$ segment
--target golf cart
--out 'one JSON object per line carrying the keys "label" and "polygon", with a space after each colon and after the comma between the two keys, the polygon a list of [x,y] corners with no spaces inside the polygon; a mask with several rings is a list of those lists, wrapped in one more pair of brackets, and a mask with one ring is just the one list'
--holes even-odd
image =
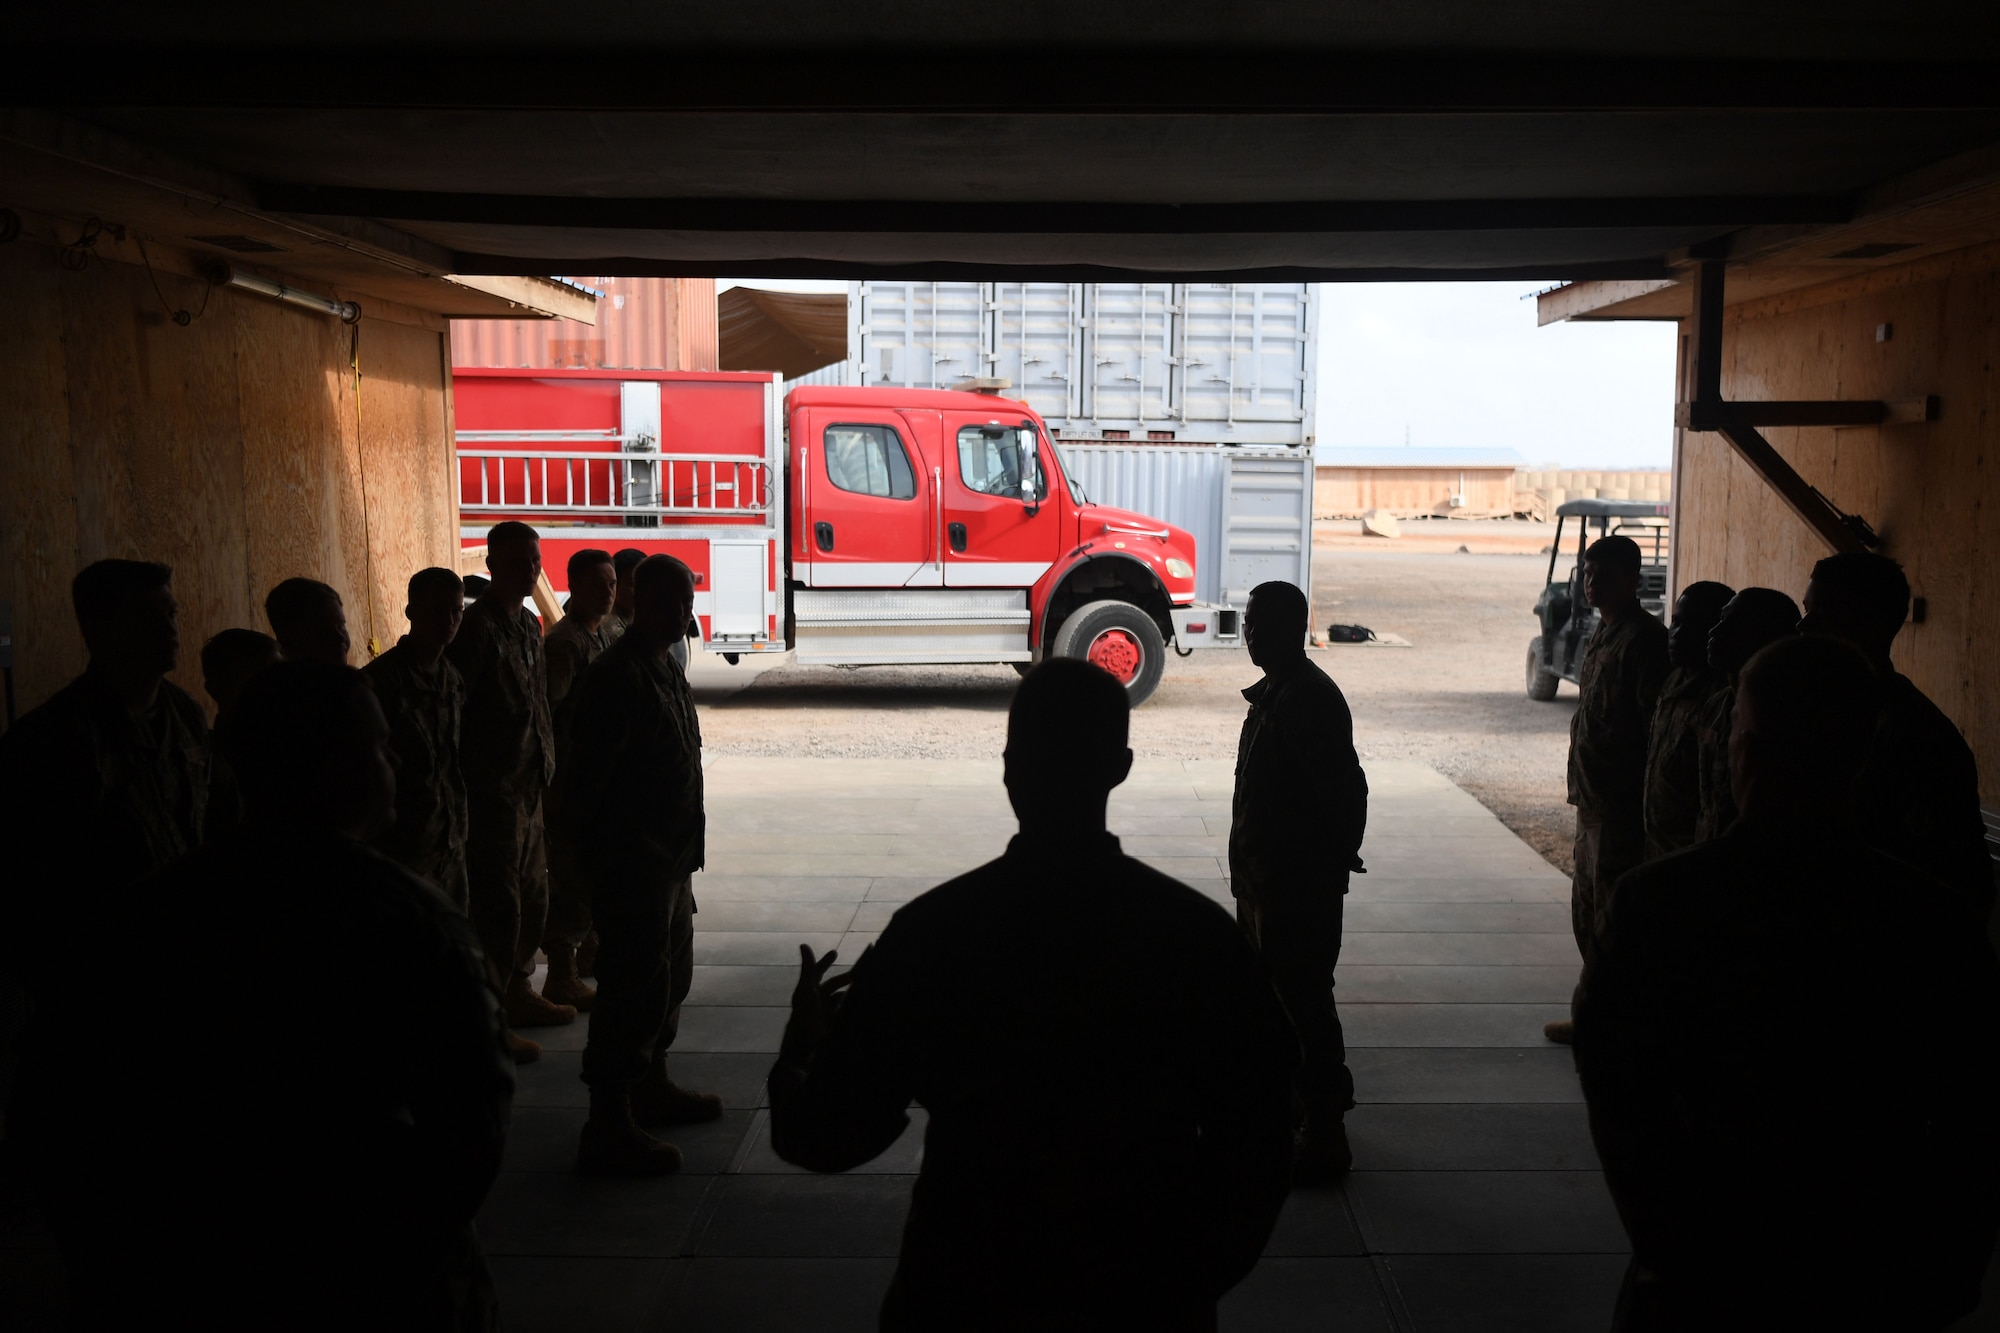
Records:
{"label": "golf cart", "polygon": [[[1537,701],[1554,700],[1562,679],[1578,682],[1589,639],[1599,622],[1598,614],[1585,600],[1583,588],[1583,554],[1592,540],[1608,535],[1622,535],[1637,541],[1642,553],[1640,600],[1647,612],[1664,620],[1666,609],[1669,505],[1657,502],[1582,499],[1565,502],[1557,510],[1558,526],[1544,588],[1533,609],[1542,631],[1528,646],[1526,669],[1527,695]],[[1574,541],[1565,565],[1564,534],[1570,521],[1576,522]]]}

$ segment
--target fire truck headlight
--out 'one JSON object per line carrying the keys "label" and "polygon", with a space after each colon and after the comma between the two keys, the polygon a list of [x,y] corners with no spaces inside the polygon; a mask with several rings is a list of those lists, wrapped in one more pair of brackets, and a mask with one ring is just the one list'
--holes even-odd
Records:
{"label": "fire truck headlight", "polygon": [[1190,563],[1177,557],[1170,557],[1164,562],[1168,575],[1176,579],[1191,580],[1194,576],[1194,570]]}

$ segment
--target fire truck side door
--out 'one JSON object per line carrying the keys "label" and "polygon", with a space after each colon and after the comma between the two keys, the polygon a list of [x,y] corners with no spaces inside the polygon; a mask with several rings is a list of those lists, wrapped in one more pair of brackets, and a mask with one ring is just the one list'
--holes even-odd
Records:
{"label": "fire truck side door", "polygon": [[1034,425],[1017,410],[990,414],[944,413],[946,550],[945,585],[959,587],[1027,587],[1034,584],[1056,560],[1060,544],[1060,505],[1049,503],[1053,462]]}
{"label": "fire truck side door", "polygon": [[810,550],[810,585],[817,588],[907,586],[920,582],[933,560],[931,480],[923,468],[923,455],[893,412],[840,408],[806,412],[805,449],[810,476],[807,512],[801,517],[801,543]]}

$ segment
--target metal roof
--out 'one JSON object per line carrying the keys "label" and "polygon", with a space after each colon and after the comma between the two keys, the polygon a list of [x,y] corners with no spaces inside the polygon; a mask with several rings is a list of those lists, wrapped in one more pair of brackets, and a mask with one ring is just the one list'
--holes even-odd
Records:
{"label": "metal roof", "polygon": [[1320,447],[1315,454],[1315,466],[1390,468],[1521,468],[1527,461],[1513,449],[1501,447],[1328,447]]}
{"label": "metal roof", "polygon": [[1626,518],[1670,517],[1670,505],[1664,502],[1592,499],[1579,499],[1565,502],[1556,511],[1559,517]]}

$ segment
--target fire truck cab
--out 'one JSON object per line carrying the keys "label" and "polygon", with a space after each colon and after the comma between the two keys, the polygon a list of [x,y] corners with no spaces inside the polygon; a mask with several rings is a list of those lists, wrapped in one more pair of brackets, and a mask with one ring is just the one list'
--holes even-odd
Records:
{"label": "fire truck cab", "polygon": [[1194,601],[1196,545],[1189,532],[1141,514],[1093,504],[1069,476],[1041,418],[1024,404],[993,393],[895,388],[798,387],[781,402],[776,376],[748,373],[459,369],[454,380],[464,541],[474,545],[503,517],[533,522],[542,532],[545,569],[560,591],[568,556],[578,549],[633,547],[676,555],[696,573],[696,647],[737,661],[742,654],[793,651],[800,662],[858,666],[897,663],[1031,663],[1048,654],[1091,659],[1125,683],[1136,705],[1159,685],[1169,643],[1184,650],[1240,642],[1237,612]]}

